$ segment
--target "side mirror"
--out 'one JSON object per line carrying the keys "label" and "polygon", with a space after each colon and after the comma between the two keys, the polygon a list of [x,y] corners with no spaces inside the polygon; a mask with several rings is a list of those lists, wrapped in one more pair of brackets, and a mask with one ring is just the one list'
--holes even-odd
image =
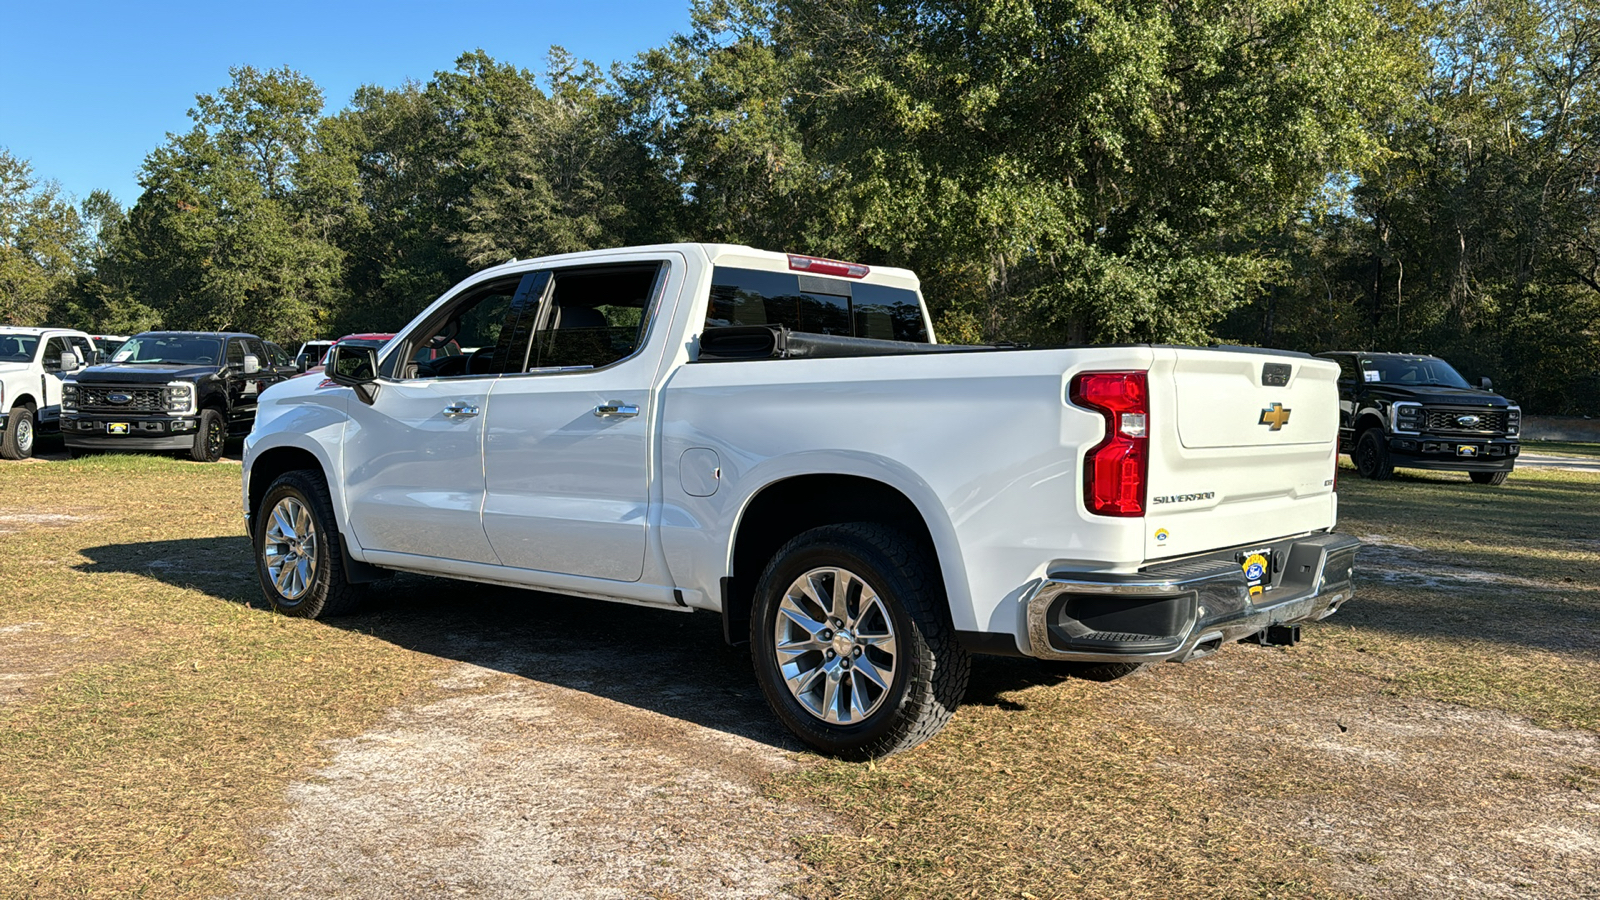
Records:
{"label": "side mirror", "polygon": [[296,358],[295,365],[297,372],[302,373],[306,372],[309,367],[308,357],[303,354]]}
{"label": "side mirror", "polygon": [[1493,390],[1491,378],[1483,377],[1480,380],[1481,389],[1487,391],[1491,391]]}
{"label": "side mirror", "polygon": [[75,351],[69,351],[61,353],[57,361],[57,368],[59,372],[64,373],[75,371],[79,366],[78,358]]}
{"label": "side mirror", "polygon": [[244,357],[243,368],[243,372],[247,375],[253,375],[259,373],[261,369],[261,364],[259,358],[253,354],[248,354]]}
{"label": "side mirror", "polygon": [[337,384],[352,387],[363,402],[370,404],[376,399],[377,348],[369,346],[338,344],[331,349],[327,358],[325,368],[326,377]]}

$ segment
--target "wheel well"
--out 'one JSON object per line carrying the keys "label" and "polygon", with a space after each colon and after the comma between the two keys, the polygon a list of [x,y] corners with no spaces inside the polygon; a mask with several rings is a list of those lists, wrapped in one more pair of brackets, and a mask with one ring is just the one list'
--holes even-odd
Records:
{"label": "wheel well", "polygon": [[[902,492],[881,482],[862,477],[841,475],[806,475],[783,480],[763,488],[749,503],[740,521],[734,547],[731,572],[721,585],[725,636],[730,644],[742,644],[748,640],[749,618],[755,587],[768,562],[785,543],[804,531],[823,525],[850,522],[874,522],[897,528],[926,547],[937,566],[937,556],[927,524],[914,504]],[[942,583],[942,571],[932,575]]]}
{"label": "wheel well", "polygon": [[251,467],[249,486],[249,505],[252,523],[258,521],[261,501],[273,482],[286,472],[303,469],[313,470],[326,481],[326,476],[318,459],[308,451],[293,447],[279,447],[265,452],[255,460]]}
{"label": "wheel well", "polygon": [[37,402],[29,393],[22,393],[16,398],[8,403],[11,408],[22,405],[27,405],[37,410],[38,406]]}
{"label": "wheel well", "polygon": [[1384,428],[1385,424],[1382,418],[1375,414],[1370,412],[1363,415],[1357,422],[1354,430],[1355,438],[1357,439],[1368,430],[1377,429],[1381,432]]}

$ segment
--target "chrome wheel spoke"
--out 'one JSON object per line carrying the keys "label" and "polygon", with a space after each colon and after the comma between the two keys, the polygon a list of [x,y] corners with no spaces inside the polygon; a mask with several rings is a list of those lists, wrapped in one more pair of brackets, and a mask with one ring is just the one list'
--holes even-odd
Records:
{"label": "chrome wheel spoke", "polygon": [[[825,624],[808,616],[793,603],[791,598],[786,597],[780,606],[779,611],[780,616],[787,619],[794,625],[801,629],[808,635],[814,635],[824,629]],[[781,620],[779,624],[781,629],[783,624]]]}
{"label": "chrome wheel spoke", "polygon": [[834,569],[832,590],[830,596],[829,612],[831,617],[840,622],[849,622],[851,618],[849,614],[848,603],[849,587],[856,577],[844,569]]}
{"label": "chrome wheel spoke", "polygon": [[826,720],[837,724],[843,722],[838,707],[840,680],[834,677],[827,677],[824,682],[824,687],[822,708]]}
{"label": "chrome wheel spoke", "polygon": [[[882,691],[887,691],[889,687],[889,681],[878,668],[876,664],[864,654],[855,660],[855,673],[856,681],[866,680],[870,682]],[[891,661],[891,674],[892,672],[892,659]]]}

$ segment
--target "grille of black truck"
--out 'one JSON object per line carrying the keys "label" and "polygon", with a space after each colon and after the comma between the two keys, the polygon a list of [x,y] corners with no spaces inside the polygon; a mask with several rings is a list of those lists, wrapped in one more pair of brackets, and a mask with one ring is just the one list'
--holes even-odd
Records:
{"label": "grille of black truck", "polygon": [[[162,388],[136,387],[93,387],[79,386],[78,408],[83,411],[101,411],[149,413],[162,411]],[[112,396],[129,398],[122,402],[112,401]]]}
{"label": "grille of black truck", "polygon": [[1450,409],[1428,408],[1426,412],[1426,431],[1479,434],[1504,434],[1507,427],[1507,413],[1503,411],[1476,409]]}

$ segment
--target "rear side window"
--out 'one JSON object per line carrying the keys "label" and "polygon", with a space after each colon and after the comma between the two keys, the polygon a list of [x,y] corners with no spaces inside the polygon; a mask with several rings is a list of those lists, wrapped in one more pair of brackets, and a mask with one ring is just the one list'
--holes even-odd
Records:
{"label": "rear side window", "polygon": [[916,292],[905,289],[818,276],[725,267],[715,267],[706,325],[786,325],[791,331],[926,343],[927,334]]}

